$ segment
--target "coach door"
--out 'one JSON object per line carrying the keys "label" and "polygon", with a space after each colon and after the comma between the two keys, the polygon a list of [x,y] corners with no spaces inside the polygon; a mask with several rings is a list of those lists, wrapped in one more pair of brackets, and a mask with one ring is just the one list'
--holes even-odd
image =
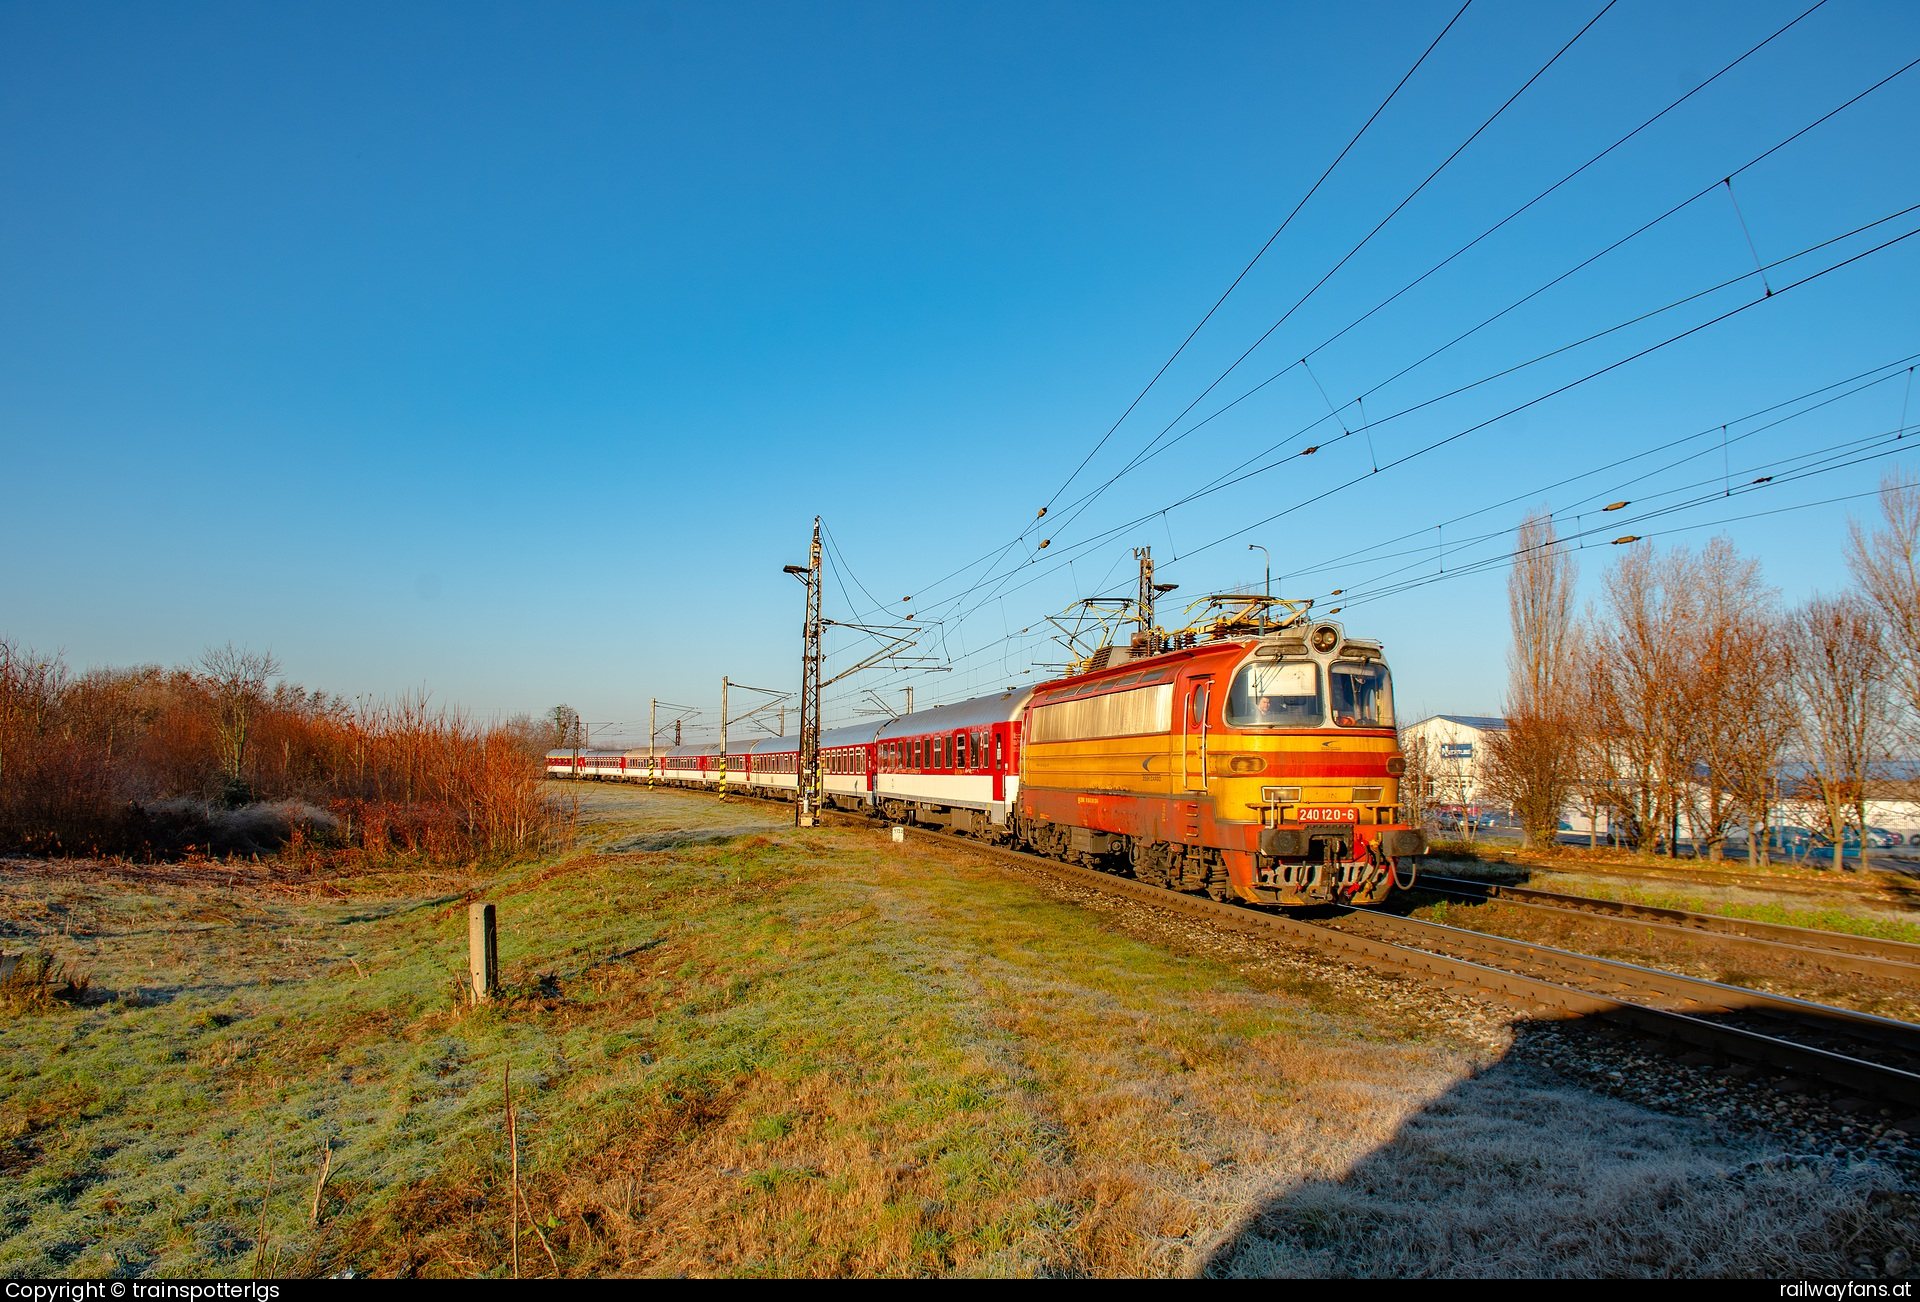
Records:
{"label": "coach door", "polygon": [[1182,741],[1181,773],[1183,790],[1190,792],[1206,791],[1207,784],[1208,715],[1212,682],[1211,676],[1197,676],[1187,681],[1182,699],[1181,725]]}

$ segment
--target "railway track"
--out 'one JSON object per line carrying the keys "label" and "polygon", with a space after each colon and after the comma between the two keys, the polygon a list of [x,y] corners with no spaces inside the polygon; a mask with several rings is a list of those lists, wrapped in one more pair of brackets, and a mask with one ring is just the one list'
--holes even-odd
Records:
{"label": "railway track", "polygon": [[[1920,894],[1920,884],[1912,876],[1876,869],[1862,877],[1850,871],[1845,877],[1831,876],[1817,884],[1776,876],[1723,868],[1710,872],[1649,868],[1637,864],[1621,865],[1602,861],[1578,868],[1557,867],[1542,863],[1512,860],[1476,861],[1451,860],[1461,867],[1503,867],[1550,877],[1573,877],[1610,876],[1639,883],[1654,883],[1693,889],[1740,888],[1799,895],[1822,900],[1831,899],[1836,890],[1856,899],[1884,903],[1910,902]],[[1429,863],[1450,862],[1443,857]]]}
{"label": "railway track", "polygon": [[[1665,1042],[1842,1090],[1853,1096],[1920,1110],[1920,1025],[1369,909],[1355,909],[1335,925],[1191,895],[963,836],[949,841],[1112,895],[1206,920],[1224,929],[1272,938],[1283,937],[1380,971],[1417,975],[1444,986],[1507,1003],[1540,1018],[1597,1017]],[[877,820],[846,811],[821,811],[831,824],[873,828]],[[1672,923],[1646,917],[1639,925]],[[1854,953],[1848,957],[1881,958],[1880,954]],[[1370,926],[1395,937],[1367,934]],[[734,793],[725,798],[762,800]]]}
{"label": "railway track", "polygon": [[1721,948],[1749,952],[1763,957],[1797,959],[1822,968],[1920,983],[1920,945],[1648,905],[1422,874],[1415,889],[1454,898],[1478,901],[1496,900],[1549,914],[1620,923],[1650,936],[1707,940]]}
{"label": "railway track", "polygon": [[[1920,1025],[1371,910],[1356,910],[1347,916],[1365,925],[1331,925],[1184,894],[1099,871],[969,839],[963,844],[1097,890],[1210,921],[1226,929],[1274,938],[1285,937],[1382,971],[1418,975],[1456,989],[1495,998],[1540,1017],[1598,1017],[1675,1044],[1840,1089],[1848,1094],[1911,1108],[1920,1107]],[[1366,933],[1365,924],[1390,932],[1394,939]]]}

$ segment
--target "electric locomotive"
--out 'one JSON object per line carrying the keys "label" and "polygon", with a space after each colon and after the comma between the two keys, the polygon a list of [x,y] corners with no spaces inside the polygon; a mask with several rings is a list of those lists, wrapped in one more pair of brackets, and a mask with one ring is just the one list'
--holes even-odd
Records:
{"label": "electric locomotive", "polygon": [[[1350,637],[1331,620],[1306,621],[1304,610],[1276,627],[1251,605],[1239,615],[1172,634],[1144,630],[1127,645],[1102,646],[1068,678],[821,734],[822,800],[828,805],[1032,850],[1173,889],[1278,906],[1379,902],[1397,885],[1411,885],[1411,858],[1425,852],[1424,835],[1404,821],[1397,788],[1406,764],[1397,744],[1390,674],[1377,641]],[[792,800],[797,787],[798,740],[762,737],[719,747],[685,745],[664,753],[553,751],[547,764],[550,775],[638,780]]]}
{"label": "electric locomotive", "polygon": [[1022,771],[1014,835],[1045,853],[1098,867],[1125,866],[1141,880],[1179,890],[1269,904],[1372,903],[1387,897],[1405,860],[1425,852],[1424,835],[1402,819],[1397,786],[1405,767],[1394,724],[1391,679],[1379,642],[1349,637],[1339,624],[1324,620],[1269,629],[1223,622],[1207,641],[1191,630],[1161,647],[1144,634],[1129,648],[1115,647],[1099,669],[1037,688],[1024,714]]}

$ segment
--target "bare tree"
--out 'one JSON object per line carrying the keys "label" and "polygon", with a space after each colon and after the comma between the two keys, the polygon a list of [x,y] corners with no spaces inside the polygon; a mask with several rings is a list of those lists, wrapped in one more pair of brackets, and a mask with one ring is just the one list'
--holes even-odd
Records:
{"label": "bare tree", "polygon": [[1877,609],[1864,597],[1850,595],[1811,598],[1788,623],[1788,648],[1800,751],[1807,765],[1806,793],[1820,803],[1831,839],[1834,868],[1843,867],[1843,839],[1851,815],[1856,815],[1861,831],[1862,867],[1867,865],[1865,798],[1869,767],[1884,754],[1889,718],[1882,640],[1885,634]]}
{"label": "bare tree", "polygon": [[1857,521],[1849,521],[1848,565],[1858,589],[1875,608],[1887,634],[1887,643],[1900,695],[1902,732],[1909,746],[1920,745],[1920,478],[1898,469],[1883,478],[1880,497],[1881,526],[1868,535]]}
{"label": "bare tree", "polygon": [[1676,565],[1686,573],[1688,635],[1678,656],[1680,673],[1678,724],[1686,733],[1681,748],[1694,762],[1682,785],[1696,848],[1704,844],[1713,860],[1719,861],[1730,827],[1743,808],[1744,781],[1752,776],[1743,770],[1736,781],[1738,747],[1758,741],[1760,725],[1772,707],[1764,682],[1755,677],[1773,666],[1761,640],[1773,594],[1761,581],[1758,561],[1740,555],[1729,539],[1718,537],[1709,542],[1696,559],[1677,552]]}
{"label": "bare tree", "polygon": [[1757,865],[1766,861],[1773,801],[1779,793],[1778,774],[1799,723],[1790,682],[1790,656],[1778,639],[1762,629],[1749,626],[1724,647],[1721,700],[1724,715],[1716,732],[1713,765],[1715,778],[1730,793],[1748,828],[1748,861]]}
{"label": "bare tree", "polygon": [[265,699],[268,681],[279,674],[280,664],[271,652],[253,653],[230,642],[221,648],[208,650],[202,658],[200,680],[211,700],[222,774],[227,784],[227,799],[236,803],[248,798],[245,770],[248,743],[254,716]]}
{"label": "bare tree", "polygon": [[1609,841],[1640,844],[1645,834],[1638,814],[1639,802],[1630,794],[1637,789],[1629,733],[1623,725],[1617,695],[1621,684],[1610,663],[1611,642],[1602,629],[1596,614],[1589,610],[1575,643],[1568,704],[1577,720],[1576,790],[1586,808],[1590,824],[1590,844],[1597,842],[1597,821],[1602,810],[1607,815]]}
{"label": "bare tree", "polygon": [[1664,844],[1669,854],[1676,852],[1670,829],[1675,821],[1678,788],[1692,766],[1679,686],[1686,631],[1684,552],[1663,556],[1647,546],[1630,549],[1605,577],[1606,621],[1594,621],[1591,631],[1592,652],[1587,658],[1591,712],[1612,803],[1627,819],[1637,844]]}
{"label": "bare tree", "polygon": [[1505,730],[1488,735],[1492,788],[1513,807],[1528,845],[1552,844],[1577,776],[1578,741],[1568,698],[1574,655],[1573,594],[1578,571],[1572,553],[1559,545],[1550,514],[1542,512],[1529,515],[1519,527],[1508,589],[1512,637],[1508,655],[1509,683]]}
{"label": "bare tree", "polygon": [[561,704],[552,708],[544,717],[551,731],[551,748],[577,747],[582,744],[581,715],[569,705]]}
{"label": "bare tree", "polygon": [[1427,823],[1436,794],[1432,747],[1426,736],[1403,731],[1400,736],[1400,746],[1406,766],[1398,787],[1406,819],[1411,826],[1422,827]]}

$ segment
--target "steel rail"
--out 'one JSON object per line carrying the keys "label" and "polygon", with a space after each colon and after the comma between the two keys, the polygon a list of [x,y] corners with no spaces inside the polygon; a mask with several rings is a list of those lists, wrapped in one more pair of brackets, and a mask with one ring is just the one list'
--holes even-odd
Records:
{"label": "steel rail", "polygon": [[[1695,888],[1736,887],[1786,893],[1826,899],[1838,888],[1853,897],[1887,896],[1895,888],[1910,894],[1920,884],[1915,875],[1878,867],[1871,869],[1872,877],[1827,880],[1819,883],[1804,882],[1736,869],[1715,870],[1710,879],[1694,871],[1601,862],[1573,868],[1520,860],[1478,861],[1550,876],[1579,876],[1602,875]],[[1430,856],[1425,863],[1468,866],[1477,861],[1463,861],[1445,856]],[[1883,876],[1891,880],[1875,880]]]}
{"label": "steel rail", "polygon": [[[1920,1107],[1920,1073],[1714,1021],[1686,1012],[1574,987],[1509,970],[1240,905],[1220,903],[967,837],[951,836],[945,843],[1005,859],[1114,895],[1125,896],[1156,907],[1204,918],[1224,928],[1265,937],[1284,936],[1387,973],[1419,975],[1442,985],[1494,998],[1542,1019],[1598,1017],[1644,1033],[1889,1102]],[[1619,976],[1654,978],[1658,985],[1699,985],[1741,996],[1777,1001],[1865,1031],[1880,1022],[1920,1036],[1920,1026],[1719,984],[1474,932],[1367,911],[1367,916],[1447,933],[1466,945],[1495,941],[1522,950],[1547,951],[1559,960],[1607,966]],[[824,808],[842,826],[874,827],[873,816]],[[773,798],[728,792],[751,800],[785,804]]]}
{"label": "steel rail", "polygon": [[[1600,1017],[1650,1034],[1887,1101],[1920,1106],[1920,1073],[1710,1020],[1690,1012],[1633,1001],[1616,994],[1582,989],[1497,967],[1248,907],[1221,903],[976,840],[956,838],[953,843],[1005,858],[1108,893],[1207,919],[1228,929],[1269,937],[1286,936],[1315,948],[1332,950],[1377,970],[1420,975],[1447,985],[1496,998],[1539,1017]],[[1848,1028],[1882,1022],[1919,1034],[1920,1027],[1802,1001],[1783,1001],[1833,1016]],[[1675,975],[1619,963],[1620,974],[1640,973],[1671,985]],[[1455,928],[1441,928],[1470,945],[1488,936]],[[1717,987],[1741,995],[1759,995],[1736,987]],[[1555,950],[1573,961],[1588,957]],[[1506,942],[1516,947],[1538,949],[1520,942]]]}
{"label": "steel rail", "polygon": [[1920,945],[1780,924],[1749,921],[1655,906],[1422,874],[1415,889],[1471,900],[1497,900],[1530,908],[1641,927],[1655,933],[1698,939],[1706,936],[1723,947],[1743,949],[1766,956],[1795,958],[1829,968],[1920,982]]}
{"label": "steel rail", "polygon": [[1350,916],[1384,925],[1388,930],[1436,944],[1455,944],[1512,961],[1539,964],[1672,1000],[1685,1012],[1756,1012],[1830,1033],[1843,1025],[1846,1034],[1884,1044],[1920,1059],[1920,1025],[1877,1015],[1558,948],[1536,942],[1517,940],[1496,934],[1396,915],[1373,908],[1356,907]]}

